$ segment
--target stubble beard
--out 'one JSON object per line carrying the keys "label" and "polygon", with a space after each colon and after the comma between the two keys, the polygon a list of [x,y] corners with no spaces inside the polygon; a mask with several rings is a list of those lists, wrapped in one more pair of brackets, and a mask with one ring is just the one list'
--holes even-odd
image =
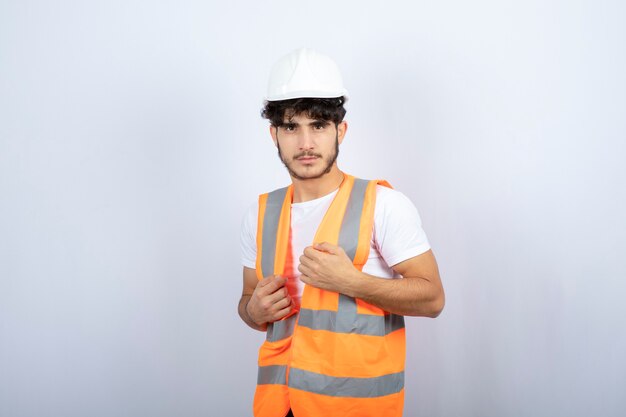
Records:
{"label": "stubble beard", "polygon": [[[299,180],[311,180],[320,178],[330,172],[332,168],[338,157],[339,150],[338,137],[338,133],[336,136],[335,148],[335,152],[331,155],[325,159],[326,165],[324,170],[318,174],[314,174],[306,176],[302,176],[298,174],[291,168],[290,164],[283,156],[280,149],[280,145],[277,144],[278,151],[278,155],[280,159],[291,176]],[[292,161],[304,156],[312,156],[320,158],[323,156],[317,153],[311,152],[306,151],[296,155],[292,159]]]}

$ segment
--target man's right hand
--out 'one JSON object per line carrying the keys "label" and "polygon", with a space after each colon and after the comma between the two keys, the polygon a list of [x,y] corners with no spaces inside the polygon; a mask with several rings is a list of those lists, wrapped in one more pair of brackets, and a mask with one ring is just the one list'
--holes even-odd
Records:
{"label": "man's right hand", "polygon": [[291,312],[293,304],[292,300],[285,286],[287,279],[283,277],[272,275],[264,278],[258,282],[250,299],[246,307],[246,311],[249,317],[259,326],[279,320],[286,316]]}

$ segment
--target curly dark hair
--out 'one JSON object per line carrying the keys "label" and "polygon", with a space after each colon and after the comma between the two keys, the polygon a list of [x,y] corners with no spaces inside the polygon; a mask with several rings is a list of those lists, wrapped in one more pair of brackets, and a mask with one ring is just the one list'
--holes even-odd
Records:
{"label": "curly dark hair", "polygon": [[344,107],[345,98],[344,96],[333,98],[300,98],[277,101],[266,101],[265,105],[261,112],[261,116],[269,120],[272,126],[279,127],[283,125],[285,116],[290,117],[296,115],[303,114],[312,119],[331,121],[336,125],[343,121],[346,111]]}

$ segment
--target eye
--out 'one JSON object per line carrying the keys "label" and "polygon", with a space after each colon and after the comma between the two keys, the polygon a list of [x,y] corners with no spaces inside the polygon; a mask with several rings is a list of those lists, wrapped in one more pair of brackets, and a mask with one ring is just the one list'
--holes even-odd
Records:
{"label": "eye", "polygon": [[326,124],[321,122],[318,122],[313,125],[314,130],[323,130],[325,128]]}
{"label": "eye", "polygon": [[286,124],[282,126],[284,130],[288,132],[292,132],[295,131],[296,126],[293,124]]}

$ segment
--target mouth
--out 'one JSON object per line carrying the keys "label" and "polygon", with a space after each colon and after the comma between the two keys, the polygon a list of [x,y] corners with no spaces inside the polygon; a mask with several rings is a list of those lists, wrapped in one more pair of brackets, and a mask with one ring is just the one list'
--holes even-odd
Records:
{"label": "mouth", "polygon": [[311,163],[318,159],[320,157],[307,155],[308,156],[302,156],[295,159],[299,161],[299,162],[306,163]]}

